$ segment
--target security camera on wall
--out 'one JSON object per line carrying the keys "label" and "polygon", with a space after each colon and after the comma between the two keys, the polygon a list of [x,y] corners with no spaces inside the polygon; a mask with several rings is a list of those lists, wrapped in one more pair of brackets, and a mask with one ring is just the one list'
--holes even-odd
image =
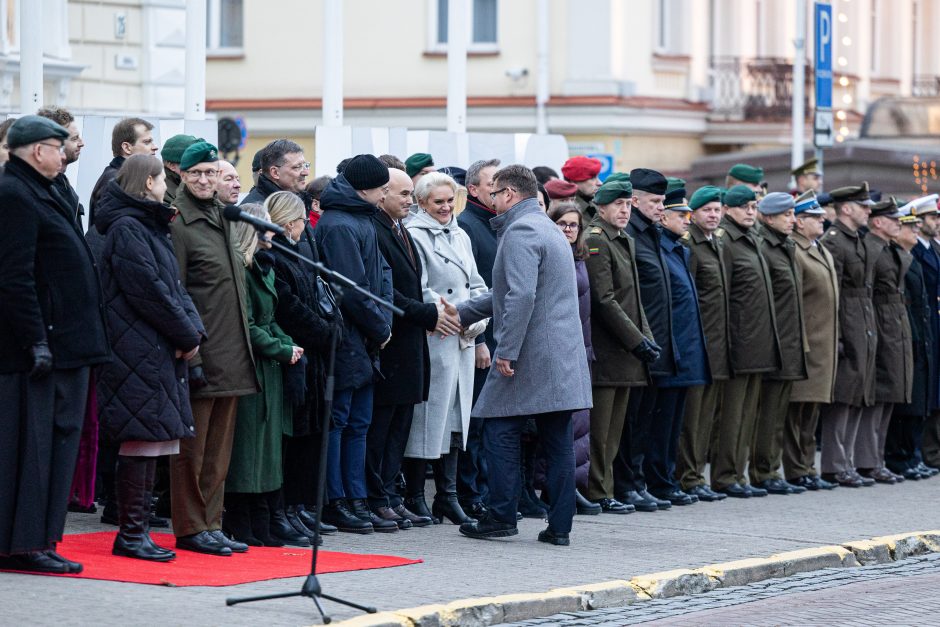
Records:
{"label": "security camera on wall", "polygon": [[528,68],[510,68],[505,71],[505,75],[509,78],[514,81],[518,81],[528,76],[529,72]]}

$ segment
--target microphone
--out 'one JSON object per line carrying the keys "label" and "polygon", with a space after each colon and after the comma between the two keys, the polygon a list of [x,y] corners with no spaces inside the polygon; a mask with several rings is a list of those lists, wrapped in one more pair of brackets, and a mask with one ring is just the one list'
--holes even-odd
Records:
{"label": "microphone", "polygon": [[286,239],[293,245],[295,243],[283,227],[277,225],[263,220],[241,210],[236,205],[227,205],[223,211],[223,216],[226,220],[233,221],[242,221],[250,224],[260,231],[264,232],[270,231],[282,236]]}

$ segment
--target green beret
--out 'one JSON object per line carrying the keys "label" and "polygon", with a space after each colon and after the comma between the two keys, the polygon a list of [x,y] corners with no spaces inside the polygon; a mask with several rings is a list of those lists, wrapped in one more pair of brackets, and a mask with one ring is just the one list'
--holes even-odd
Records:
{"label": "green beret", "polygon": [[667,194],[678,189],[685,187],[685,180],[675,177],[667,177],[667,187],[666,192]]}
{"label": "green beret", "polygon": [[426,167],[434,165],[432,155],[425,153],[415,153],[407,158],[405,162],[406,170],[409,177],[413,177]]}
{"label": "green beret", "polygon": [[628,173],[620,172],[614,172],[605,179],[604,183],[619,182],[630,182],[630,178]]}
{"label": "green beret", "polygon": [[629,181],[617,181],[611,182],[608,180],[595,193],[593,200],[596,205],[604,205],[609,204],[622,197],[627,198],[631,198],[633,194],[633,187]]}
{"label": "green beret", "polygon": [[68,131],[63,127],[50,119],[36,115],[27,115],[19,118],[11,125],[7,133],[6,142],[10,149],[28,145],[47,139],[52,138],[63,140],[67,139],[69,135]]}
{"label": "green beret", "polygon": [[753,190],[744,185],[735,185],[726,191],[722,199],[723,204],[729,207],[740,207],[751,201],[756,200],[756,196]]}
{"label": "green beret", "polygon": [[179,134],[171,137],[164,144],[161,150],[161,158],[167,162],[179,164],[183,154],[188,147],[198,141],[204,141],[203,139],[190,135]]}
{"label": "green beret", "polygon": [[740,164],[740,163],[731,167],[728,174],[730,176],[745,183],[758,184],[763,180],[764,172],[762,168],[755,167],[745,164]]}
{"label": "green beret", "polygon": [[180,169],[185,171],[200,163],[209,162],[217,162],[219,159],[217,147],[205,141],[197,141],[189,146],[182,154],[180,162]]}
{"label": "green beret", "polygon": [[693,211],[700,208],[709,203],[717,201],[721,201],[722,190],[715,186],[708,185],[700,188],[693,193],[689,201],[689,206]]}

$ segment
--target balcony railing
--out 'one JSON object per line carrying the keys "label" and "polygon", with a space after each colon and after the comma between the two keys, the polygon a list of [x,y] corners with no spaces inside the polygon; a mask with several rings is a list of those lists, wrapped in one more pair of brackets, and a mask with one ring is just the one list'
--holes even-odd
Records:
{"label": "balcony railing", "polygon": [[915,75],[912,82],[911,95],[914,97],[934,97],[940,95],[940,76],[926,75]]}
{"label": "balcony railing", "polygon": [[[792,105],[793,71],[792,61],[781,58],[712,57],[711,66],[711,118],[721,120],[777,122],[790,120]],[[807,117],[811,114],[810,101],[810,88],[812,84],[812,69],[807,67],[806,75],[805,108]]]}

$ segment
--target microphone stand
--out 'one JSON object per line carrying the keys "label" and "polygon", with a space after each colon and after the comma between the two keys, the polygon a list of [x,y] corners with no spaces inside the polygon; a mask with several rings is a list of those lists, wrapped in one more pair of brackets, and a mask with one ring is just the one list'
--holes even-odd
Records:
{"label": "microphone stand", "polygon": [[[367,613],[377,613],[375,606],[365,606],[324,593],[316,574],[320,533],[327,468],[328,447],[330,418],[333,404],[335,377],[335,358],[337,347],[337,335],[331,329],[327,367],[327,375],[324,393],[324,408],[320,421],[320,455],[317,488],[314,536],[310,572],[299,591],[246,597],[231,597],[225,600],[227,607],[242,603],[300,596],[311,598],[321,616],[323,624],[328,624],[333,620],[324,611],[319,599],[325,599],[357,609]],[[400,316],[405,312],[393,304],[363,288],[344,275],[331,270],[321,263],[314,261],[283,245],[266,237],[264,228],[256,227],[259,239],[270,242],[273,247],[317,269],[335,287],[335,296],[338,307],[342,297],[343,289],[348,288],[371,299],[378,305],[387,309]]]}

